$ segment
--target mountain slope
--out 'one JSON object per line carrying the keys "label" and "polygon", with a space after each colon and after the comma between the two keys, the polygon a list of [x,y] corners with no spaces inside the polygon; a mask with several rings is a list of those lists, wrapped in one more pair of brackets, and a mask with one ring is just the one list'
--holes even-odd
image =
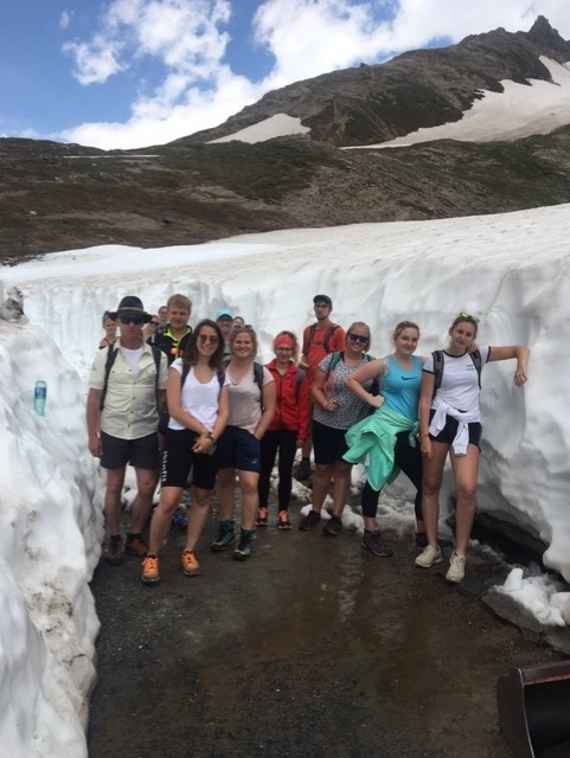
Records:
{"label": "mountain slope", "polygon": [[177,142],[205,142],[227,136],[277,114],[286,114],[300,119],[303,126],[310,128],[310,138],[339,146],[364,145],[395,138],[416,130],[459,120],[483,91],[503,92],[503,79],[525,84],[530,79],[550,81],[551,75],[539,58],[544,55],[560,63],[570,62],[570,42],[564,40],[544,17],[539,17],[529,32],[510,33],[500,28],[485,34],[471,36],[448,48],[411,51],[381,65],[368,65],[337,71],[299,82],[269,93],[256,103],[244,109],[217,128],[199,132]]}

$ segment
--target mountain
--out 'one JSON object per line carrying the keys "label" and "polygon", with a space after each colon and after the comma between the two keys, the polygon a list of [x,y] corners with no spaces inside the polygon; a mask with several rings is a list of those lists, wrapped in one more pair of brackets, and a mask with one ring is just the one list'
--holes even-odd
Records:
{"label": "mountain", "polygon": [[384,64],[368,65],[337,71],[296,83],[267,94],[256,103],[244,109],[217,128],[199,132],[177,142],[204,142],[225,137],[270,117],[283,113],[300,119],[302,125],[310,129],[310,138],[338,146],[362,145],[381,142],[416,130],[459,120],[475,101],[482,97],[481,91],[503,92],[503,79],[527,85],[529,79],[551,81],[551,74],[539,57],[543,56],[563,64],[570,61],[570,42],[564,40],[545,18],[540,15],[529,32],[508,33],[502,28],[484,34],[468,37],[458,44],[445,48],[407,52]]}
{"label": "mountain", "polygon": [[[543,17],[538,19],[529,32],[512,34],[501,29],[469,38],[447,49],[410,52],[388,63],[331,73],[272,92],[218,128],[144,150],[107,152],[77,145],[18,139],[0,139],[0,158],[4,170],[0,176],[0,259],[11,263],[39,253],[112,243],[153,247],[200,242],[242,233],[296,227],[447,217],[499,212],[570,202],[570,118],[568,90],[570,47]],[[523,107],[526,133],[550,132],[517,138],[481,141],[442,139],[389,149],[346,150],[339,147],[380,143],[420,128],[451,130],[475,122],[505,122],[491,112],[508,89],[510,105],[514,90]],[[235,140],[212,145],[203,142],[228,136],[283,113],[311,130],[304,136],[290,136],[249,144]],[[541,119],[533,121],[534,107],[542,104]],[[551,77],[568,77],[563,86]]]}

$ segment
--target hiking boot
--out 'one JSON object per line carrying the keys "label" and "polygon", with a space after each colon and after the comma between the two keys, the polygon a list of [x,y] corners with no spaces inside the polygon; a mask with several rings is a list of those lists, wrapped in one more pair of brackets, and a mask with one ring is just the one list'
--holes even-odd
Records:
{"label": "hiking boot", "polygon": [[416,567],[429,568],[434,564],[441,563],[442,559],[442,553],[440,547],[434,548],[432,545],[428,544],[426,548],[416,557],[415,562]]}
{"label": "hiking boot", "polygon": [[264,507],[259,507],[258,512],[256,523],[256,527],[267,527],[268,523],[268,509]]}
{"label": "hiking boot", "polygon": [[125,549],[126,553],[140,558],[144,558],[147,552],[147,544],[144,542],[140,533],[127,533]]}
{"label": "hiking boot", "polygon": [[462,581],[465,575],[465,571],[466,557],[459,555],[455,552],[453,552],[450,558],[449,568],[446,574],[446,580],[453,583],[458,583]]}
{"label": "hiking boot", "polygon": [[150,585],[158,583],[160,581],[159,566],[159,560],[157,555],[153,554],[148,554],[142,562],[141,575],[141,583]]}
{"label": "hiking boot", "polygon": [[223,551],[231,547],[235,541],[235,522],[232,520],[223,520],[219,522],[218,536],[216,540],[210,544],[210,549],[213,551]]}
{"label": "hiking boot", "polygon": [[106,561],[111,565],[119,565],[124,562],[125,552],[125,547],[121,535],[111,535],[106,546],[105,546],[103,554]]}
{"label": "hiking boot", "polygon": [[394,554],[390,548],[386,547],[379,531],[365,530],[362,538],[361,547],[376,557],[390,557]]}
{"label": "hiking boot", "polygon": [[331,517],[325,524],[322,531],[323,535],[330,536],[337,536],[341,533],[342,529],[342,523],[340,517],[333,515]]}
{"label": "hiking boot", "polygon": [[233,554],[233,558],[236,560],[243,561],[249,559],[255,551],[255,545],[256,535],[255,530],[247,530],[243,528],[241,530],[239,543]]}
{"label": "hiking boot", "polygon": [[319,524],[321,520],[321,516],[320,513],[311,509],[307,515],[303,517],[299,524],[299,529],[305,531],[311,530]]}
{"label": "hiking boot", "polygon": [[296,469],[295,476],[296,479],[301,481],[311,479],[311,467],[309,458],[303,458],[299,464]]}
{"label": "hiking boot", "polygon": [[288,511],[284,510],[280,510],[277,515],[277,528],[281,530],[291,530],[291,525],[289,518]]}
{"label": "hiking boot", "polygon": [[199,575],[200,571],[200,566],[194,554],[194,552],[188,549],[185,549],[182,554],[181,559],[181,563],[183,571],[186,576],[195,576]]}

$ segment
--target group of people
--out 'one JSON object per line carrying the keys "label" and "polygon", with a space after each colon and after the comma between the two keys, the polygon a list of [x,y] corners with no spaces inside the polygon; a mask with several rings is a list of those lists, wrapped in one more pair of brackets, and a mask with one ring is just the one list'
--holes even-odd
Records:
{"label": "group of people", "polygon": [[[323,534],[333,537],[340,533],[353,463],[363,463],[367,476],[361,499],[365,525],[361,546],[377,558],[391,555],[376,524],[379,493],[403,470],[415,488],[417,566],[425,569],[443,560],[438,540],[439,494],[445,462],[449,452],[455,478],[457,510],[455,544],[446,577],[451,582],[462,581],[474,515],[481,437],[480,403],[481,375],[486,363],[516,359],[515,385],[526,383],[529,351],[525,346],[493,347],[477,345],[478,319],[460,312],[449,327],[449,345],[424,358],[416,354],[421,330],[413,321],[402,321],[393,329],[393,353],[381,359],[370,356],[371,328],[362,321],[353,322],[346,332],[331,320],[333,304],[328,295],[316,295],[313,302],[316,321],[305,329],[301,346],[292,331],[280,331],[273,340],[274,359],[265,366],[256,361],[258,348],[256,330],[224,308],[212,319],[202,319],[193,330],[189,325],[192,305],[187,296],[172,294],[162,314],[148,314],[138,296],[124,296],[116,311],[103,314],[104,335],[91,370],[87,408],[89,447],[107,471],[105,557],[111,564],[121,563],[126,552],[142,558],[141,579],[146,585],[160,582],[159,553],[186,486],[191,482],[191,513],[180,567],[188,577],[200,573],[196,549],[205,524],[216,484],[219,498],[218,532],[210,547],[214,551],[234,550],[233,558],[246,561],[254,553],[256,529],[268,526],[270,479],[278,455],[277,529],[290,530],[289,508],[295,453],[302,447],[302,459],[295,476],[305,479],[311,476],[311,444],[314,449],[311,508],[298,524],[302,532],[318,527],[326,494],[332,495],[332,515],[323,524]],[[138,489],[125,542],[121,535],[121,493],[128,462],[135,468]],[[148,546],[143,537],[159,478],[161,498],[150,519]],[[238,536],[234,515],[236,481],[241,492],[241,527]]]}

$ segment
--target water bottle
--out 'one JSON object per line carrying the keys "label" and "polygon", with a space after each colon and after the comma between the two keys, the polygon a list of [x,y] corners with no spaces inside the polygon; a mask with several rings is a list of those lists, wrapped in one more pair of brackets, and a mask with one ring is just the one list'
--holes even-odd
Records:
{"label": "water bottle", "polygon": [[34,392],[34,407],[35,413],[39,416],[45,416],[45,409],[47,397],[47,383],[42,380],[38,380],[35,385]]}

